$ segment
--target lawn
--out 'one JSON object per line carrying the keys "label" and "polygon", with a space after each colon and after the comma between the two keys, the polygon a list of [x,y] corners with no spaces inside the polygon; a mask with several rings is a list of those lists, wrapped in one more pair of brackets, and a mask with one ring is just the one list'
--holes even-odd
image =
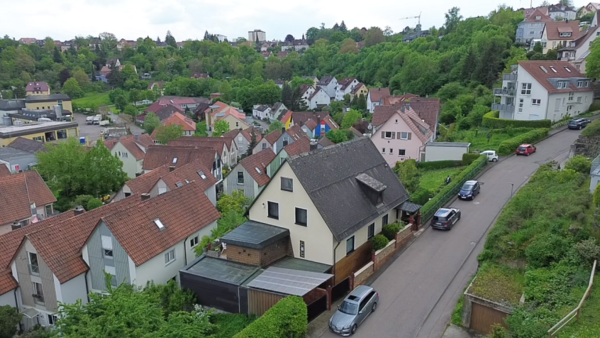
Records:
{"label": "lawn", "polygon": [[108,93],[88,93],[83,97],[72,101],[75,106],[82,108],[92,108],[92,107],[96,108],[103,105],[112,105],[109,98]]}
{"label": "lawn", "polygon": [[461,172],[465,167],[454,167],[456,168],[451,168],[436,170],[432,170],[423,172],[420,178],[420,187],[433,192],[437,192],[445,183],[446,178],[449,176],[453,178]]}
{"label": "lawn", "polygon": [[493,150],[498,151],[499,144],[506,140],[531,130],[530,128],[516,128],[512,130],[500,131],[497,130],[492,132],[489,141],[488,136],[490,133],[490,129],[485,129],[481,128],[477,130],[469,130],[453,132],[451,137],[453,142],[466,142],[471,143],[470,151],[478,151]]}
{"label": "lawn", "polygon": [[217,313],[210,317],[212,323],[217,325],[218,327],[214,336],[216,338],[231,338],[238,333],[255,320],[255,317],[248,316],[241,314]]}
{"label": "lawn", "polygon": [[483,265],[480,269],[474,282],[469,290],[469,293],[502,304],[510,306],[518,306],[524,287],[524,275],[522,270],[514,269],[504,266],[489,263]]}
{"label": "lawn", "polygon": [[[562,332],[560,332],[559,337],[600,337],[600,288],[593,286],[591,295],[585,302],[580,313],[579,321],[568,324]],[[596,279],[594,282],[597,283]]]}

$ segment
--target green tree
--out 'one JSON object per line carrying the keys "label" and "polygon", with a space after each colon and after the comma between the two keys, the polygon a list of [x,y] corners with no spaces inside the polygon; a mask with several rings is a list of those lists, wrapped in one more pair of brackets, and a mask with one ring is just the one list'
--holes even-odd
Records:
{"label": "green tree", "polygon": [[282,95],[281,102],[287,107],[292,107],[293,105],[294,96],[292,87],[287,83],[286,82],[283,86],[282,91]]}
{"label": "green tree", "polygon": [[446,20],[444,25],[446,33],[447,34],[453,32],[457,27],[462,18],[460,14],[460,9],[457,7],[452,7],[445,15],[445,20]]}
{"label": "green tree", "polygon": [[133,105],[130,104],[126,105],[123,111],[122,112],[133,117],[134,119],[138,114],[138,110]]}
{"label": "green tree", "polygon": [[326,133],[325,137],[336,144],[348,141],[348,134],[346,134],[343,130],[339,130],[333,129]]}
{"label": "green tree", "polygon": [[141,91],[137,89],[133,88],[134,89],[130,89],[128,95],[128,101],[132,103],[134,103],[142,100],[143,99],[143,95]]}
{"label": "green tree", "polygon": [[62,57],[62,55],[58,47],[55,47],[53,53],[53,59],[55,63],[61,63],[63,62]]}
{"label": "green tree", "polygon": [[376,45],[385,41],[385,37],[382,30],[377,27],[373,27],[367,31],[367,34],[365,40],[365,47],[368,47]]}
{"label": "green tree", "polygon": [[583,174],[588,175],[590,174],[592,163],[591,159],[589,159],[582,155],[576,155],[567,161],[565,165],[564,169],[570,169]]}
{"label": "green tree", "polygon": [[245,155],[246,157],[252,155],[252,152],[254,148],[257,144],[257,135],[255,130],[253,127],[251,134],[251,140]]}
{"label": "green tree", "polygon": [[183,134],[182,126],[173,124],[168,126],[159,126],[156,130],[156,140],[161,144],[166,145],[169,141],[179,139]]}
{"label": "green tree", "polygon": [[96,198],[91,198],[88,202],[86,206],[86,210],[89,211],[97,208],[102,206],[103,204],[101,200]]}
{"label": "green tree", "polygon": [[362,118],[362,114],[358,111],[353,109],[347,112],[346,112],[343,118],[341,126],[342,129],[347,129],[351,127],[355,124]]}
{"label": "green tree", "polygon": [[278,130],[281,131],[284,127],[283,123],[277,119],[270,124],[268,129],[267,134],[271,134],[270,133]]}
{"label": "green tree", "polygon": [[83,97],[84,93],[77,81],[74,77],[71,77],[70,79],[66,81],[63,87],[63,92],[73,99]]}
{"label": "green tree", "polygon": [[8,305],[0,306],[0,338],[10,338],[14,337],[17,331],[17,325],[21,322],[22,316],[17,309]]}
{"label": "green tree", "polygon": [[148,134],[152,134],[153,131],[161,125],[160,121],[158,117],[155,113],[151,112],[146,115],[143,126],[144,131]]}
{"label": "green tree", "polygon": [[84,187],[83,194],[87,194],[95,196],[103,196],[119,190],[128,179],[127,175],[122,168],[123,164],[116,155],[112,155],[109,149],[101,142],[97,142],[95,146],[90,150],[86,152],[86,156],[83,159],[80,170],[85,171],[82,176],[85,181],[81,183]]}
{"label": "green tree", "polygon": [[196,123],[196,131],[193,136],[200,137],[206,137],[208,136],[207,129],[207,125],[206,121],[201,121],[203,122]]}
{"label": "green tree", "polygon": [[214,126],[214,130],[212,136],[215,137],[219,137],[230,130],[230,127],[228,122],[224,120],[220,120],[216,122]]}
{"label": "green tree", "polygon": [[419,171],[416,165],[416,161],[414,159],[410,159],[403,162],[397,162],[396,166],[394,169],[403,185],[410,194],[416,192],[419,187]]}
{"label": "green tree", "polygon": [[240,214],[244,214],[249,204],[249,199],[245,196],[243,192],[239,190],[234,190],[230,195],[226,194],[221,195],[220,199],[217,203],[217,208],[221,214],[226,214],[230,211],[234,211]]}
{"label": "green tree", "polygon": [[91,82],[89,76],[81,69],[77,69],[73,74],[73,76],[81,88],[87,88]]}

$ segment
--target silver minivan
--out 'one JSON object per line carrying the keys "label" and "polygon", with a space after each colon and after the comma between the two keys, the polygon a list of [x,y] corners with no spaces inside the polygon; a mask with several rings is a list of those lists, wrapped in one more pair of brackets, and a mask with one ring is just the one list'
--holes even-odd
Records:
{"label": "silver minivan", "polygon": [[338,307],[338,309],[331,318],[329,323],[329,327],[332,332],[345,336],[349,336],[355,333],[357,329],[371,313],[376,310],[379,299],[379,294],[370,286],[361,285],[354,289]]}

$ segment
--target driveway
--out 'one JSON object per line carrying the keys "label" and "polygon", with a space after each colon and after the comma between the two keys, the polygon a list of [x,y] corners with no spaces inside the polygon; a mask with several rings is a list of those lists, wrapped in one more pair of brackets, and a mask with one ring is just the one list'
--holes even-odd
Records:
{"label": "driveway", "polygon": [[[86,124],[86,115],[79,113],[74,113],[75,122],[78,122],[80,137],[87,137],[87,141],[91,144],[96,141],[100,139],[100,133],[104,127],[96,125],[90,125]],[[140,134],[144,131],[133,123],[128,123],[126,127],[129,127],[132,134]],[[110,116],[113,122],[118,124],[124,122],[116,115],[110,113],[109,117]]]}
{"label": "driveway", "polygon": [[[579,132],[566,130],[538,144],[536,153],[528,157],[510,157],[494,165],[478,179],[482,182],[481,194],[473,201],[455,201],[452,205],[461,209],[463,217],[450,232],[437,231],[427,228],[424,233],[393,261],[371,285],[380,293],[380,303],[375,314],[369,317],[358,330],[354,337],[438,338],[442,336],[450,320],[451,314],[461,294],[477,270],[477,256],[482,250],[486,234],[501,210],[514,193],[522,186],[541,164],[554,160],[560,163],[567,158],[571,144],[577,139]],[[321,337],[337,337],[330,332],[324,331]]]}

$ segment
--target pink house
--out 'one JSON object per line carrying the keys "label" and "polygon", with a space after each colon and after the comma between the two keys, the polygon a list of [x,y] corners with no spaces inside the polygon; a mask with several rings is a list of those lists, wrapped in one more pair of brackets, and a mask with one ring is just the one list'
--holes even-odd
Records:
{"label": "pink house", "polygon": [[434,140],[434,133],[431,128],[410,106],[410,104],[403,103],[389,106],[376,106],[372,120],[373,132],[371,139],[386,160],[390,167],[394,167],[396,163],[409,159],[421,160],[424,156],[425,146],[426,143]]}

